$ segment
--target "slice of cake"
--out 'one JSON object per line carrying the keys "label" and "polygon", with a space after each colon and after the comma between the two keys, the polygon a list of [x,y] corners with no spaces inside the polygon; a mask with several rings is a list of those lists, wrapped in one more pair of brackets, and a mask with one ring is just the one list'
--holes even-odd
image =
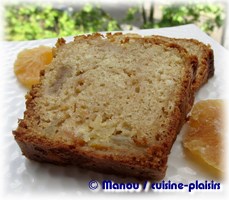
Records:
{"label": "slice of cake", "polygon": [[214,55],[213,51],[210,46],[203,43],[197,40],[193,39],[176,38],[172,38],[156,35],[158,36],[151,36],[167,42],[175,43],[183,47],[187,50],[189,54],[196,56],[198,59],[198,65],[196,73],[196,77],[193,83],[193,88],[195,91],[199,90],[202,85],[207,82],[209,78],[211,78],[214,74]]}
{"label": "slice of cake", "polygon": [[102,172],[135,177],[143,179],[162,179],[165,175],[169,153],[175,139],[193,102],[194,94],[192,89],[197,61],[196,57],[190,56],[185,49],[176,44],[166,43],[159,39],[149,38],[134,38],[124,37],[118,43],[116,37],[110,34],[105,37],[99,34],[84,36],[77,36],[73,42],[66,43],[62,38],[58,40],[53,61],[41,75],[41,83],[34,86],[27,96],[26,109],[24,119],[20,120],[18,128],[13,132],[16,140],[25,156],[34,160],[64,165],[70,164]]}

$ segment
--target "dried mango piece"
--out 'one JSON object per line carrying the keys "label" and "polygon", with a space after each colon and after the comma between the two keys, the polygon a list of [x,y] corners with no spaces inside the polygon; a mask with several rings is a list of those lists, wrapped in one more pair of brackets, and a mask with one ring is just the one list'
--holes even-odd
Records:
{"label": "dried mango piece", "polygon": [[17,58],[14,64],[14,70],[15,74],[20,82],[25,86],[28,88],[32,88],[32,85],[39,83],[40,75],[40,71],[46,68],[46,67],[52,60],[53,59],[52,48],[47,46],[41,46],[30,49],[26,49],[22,51],[18,54]]}
{"label": "dried mango piece", "polygon": [[224,113],[223,115],[224,108],[224,104],[223,100],[204,100],[195,104],[192,110],[191,115],[188,121],[188,125],[187,130],[183,138],[183,143],[184,147],[188,149],[192,153],[198,156],[203,160],[209,165],[222,172],[224,171],[223,166],[223,155],[225,155],[225,149],[223,144],[224,126]]}

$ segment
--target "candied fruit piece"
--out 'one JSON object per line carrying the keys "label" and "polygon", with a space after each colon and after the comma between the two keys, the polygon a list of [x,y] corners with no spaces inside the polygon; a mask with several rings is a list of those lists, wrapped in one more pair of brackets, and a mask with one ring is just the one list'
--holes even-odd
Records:
{"label": "candied fruit piece", "polygon": [[224,116],[223,112],[224,108],[224,104],[223,100],[219,100],[204,100],[199,102],[195,104],[192,110],[191,115],[188,121],[188,125],[187,130],[183,138],[183,143],[184,147],[188,149],[192,153],[198,156],[203,160],[209,165],[222,172],[224,171],[223,169],[222,156],[224,155],[225,151],[223,143],[224,125]]}
{"label": "candied fruit piece", "polygon": [[46,67],[52,60],[53,59],[52,48],[47,46],[41,46],[30,49],[26,49],[22,51],[18,54],[17,58],[14,64],[14,70],[15,74],[20,82],[25,86],[28,88],[32,88],[32,85],[39,83],[40,75],[40,71],[46,68]]}

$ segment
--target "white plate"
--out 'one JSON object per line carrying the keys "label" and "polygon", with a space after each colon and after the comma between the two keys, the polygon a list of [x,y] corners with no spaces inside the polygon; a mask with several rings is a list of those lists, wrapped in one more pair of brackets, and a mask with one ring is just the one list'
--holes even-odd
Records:
{"label": "white plate", "polygon": [[[26,48],[30,48],[42,45],[54,46],[56,39],[17,42],[1,42],[1,57],[4,56],[4,62],[0,69],[1,70],[0,77],[1,83],[0,88],[1,100],[0,98],[1,108],[0,112],[1,116],[1,130],[2,142],[0,151],[2,159],[2,173],[4,174],[2,178],[4,185],[3,190],[5,195],[15,196],[19,195],[29,196],[35,194],[54,194],[64,196],[68,194],[83,195],[91,193],[88,187],[88,182],[92,179],[100,181],[107,179],[124,182],[137,181],[134,179],[123,179],[115,176],[98,173],[74,167],[61,167],[49,164],[43,164],[28,160],[22,155],[20,150],[13,137],[12,130],[16,128],[18,118],[22,118],[25,107],[25,101],[24,97],[27,91],[17,80],[13,72],[13,64],[19,51]],[[215,57],[215,74],[201,90],[196,94],[196,102],[202,99],[223,98],[227,98],[225,79],[226,81],[226,75],[227,61],[229,57],[227,50],[193,25],[184,25],[186,26],[158,29],[139,30],[135,32],[144,35],[148,35],[157,34],[171,37],[194,38],[211,45],[214,51]],[[169,158],[167,173],[164,180],[170,180],[174,182],[179,182],[188,183],[197,180],[216,180],[196,163],[189,159],[184,152],[181,143],[181,139],[183,131],[182,130],[173,146],[171,154]],[[69,42],[73,37],[66,37]]]}

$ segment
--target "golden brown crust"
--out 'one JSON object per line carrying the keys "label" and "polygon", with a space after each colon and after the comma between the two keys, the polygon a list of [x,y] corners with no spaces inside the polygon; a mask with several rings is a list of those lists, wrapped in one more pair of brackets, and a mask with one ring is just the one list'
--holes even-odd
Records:
{"label": "golden brown crust", "polygon": [[[27,96],[26,107],[27,109],[24,114],[24,119],[19,121],[19,125],[16,131],[13,132],[15,139],[19,145],[24,155],[30,159],[62,165],[74,165],[106,173],[110,173],[125,176],[131,176],[142,179],[152,179],[157,180],[162,179],[165,175],[167,161],[172,145],[184,122],[186,115],[189,111],[193,103],[194,95],[194,91],[192,91],[191,87],[194,77],[197,62],[195,57],[189,57],[184,48],[183,48],[176,44],[172,44],[164,43],[161,41],[153,39],[145,38],[143,42],[149,42],[155,44],[162,44],[167,48],[175,48],[180,52],[187,61],[186,72],[186,77],[184,77],[182,88],[179,95],[179,100],[176,104],[176,108],[173,113],[173,117],[170,121],[168,132],[169,137],[163,138],[157,137],[157,140],[161,141],[161,145],[156,145],[152,146],[147,149],[147,155],[140,157],[135,155],[129,156],[117,156],[112,154],[108,155],[101,155],[93,151],[85,151],[83,147],[85,145],[80,141],[76,140],[72,143],[63,143],[59,140],[51,139],[41,135],[40,133],[33,132],[29,127],[34,123],[39,123],[39,116],[35,109],[35,99],[41,95],[41,91],[42,83],[34,86]],[[76,37],[75,40],[88,39],[91,37],[101,37],[101,34],[92,34],[94,35]],[[65,43],[60,39],[60,45],[57,45],[58,48]],[[45,72],[41,72],[41,76],[44,76]],[[123,41],[128,43],[128,39]],[[124,151],[122,155],[126,155]]]}
{"label": "golden brown crust", "polygon": [[197,75],[196,82],[194,86],[197,91],[203,84],[207,82],[209,78],[211,78],[214,74],[214,53],[210,46],[211,45],[206,45],[202,43],[197,40],[193,39],[181,39],[184,40],[191,41],[191,42],[196,44],[197,45],[201,48],[203,49],[201,59],[199,62],[199,71]]}
{"label": "golden brown crust", "polygon": [[111,174],[115,174],[123,176],[131,176],[136,177],[140,179],[152,178],[156,180],[161,180],[164,176],[165,170],[160,169],[156,170],[156,169],[152,170],[151,167],[152,167],[150,162],[146,163],[141,159],[137,157],[128,158],[122,157],[106,156],[102,156],[78,150],[75,145],[66,145],[59,143],[54,143],[44,138],[31,138],[30,137],[28,141],[17,136],[21,133],[14,131],[15,138],[23,153],[27,158],[38,161],[42,162],[46,162],[59,165],[74,165],[85,168],[94,170],[105,173]]}
{"label": "golden brown crust", "polygon": [[205,60],[206,60],[208,68],[209,69],[207,79],[211,78],[212,77],[213,77],[215,69],[214,66],[214,54],[213,50],[209,47],[208,51],[207,51]]}

